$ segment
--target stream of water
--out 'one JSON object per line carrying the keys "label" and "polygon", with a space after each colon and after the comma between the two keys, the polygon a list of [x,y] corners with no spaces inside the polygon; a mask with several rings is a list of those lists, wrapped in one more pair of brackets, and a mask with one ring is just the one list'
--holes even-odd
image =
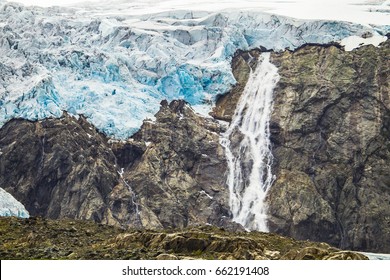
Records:
{"label": "stream of water", "polygon": [[230,206],[233,216],[233,220],[241,224],[248,230],[268,231],[267,222],[267,207],[265,201],[266,194],[273,182],[274,178],[271,168],[273,158],[271,149],[269,124],[273,105],[273,91],[279,79],[276,67],[270,63],[270,53],[263,53],[259,58],[256,69],[252,69],[249,79],[237,105],[232,121],[228,129],[221,137],[221,145],[224,147],[228,163],[228,174],[227,183],[229,187],[230,201]]}

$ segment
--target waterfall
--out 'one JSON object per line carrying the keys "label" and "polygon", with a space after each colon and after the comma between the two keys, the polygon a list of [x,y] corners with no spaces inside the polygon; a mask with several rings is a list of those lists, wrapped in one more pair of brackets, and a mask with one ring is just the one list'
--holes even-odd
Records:
{"label": "waterfall", "polygon": [[271,171],[271,167],[273,158],[271,149],[269,123],[271,115],[273,102],[273,90],[279,79],[276,67],[270,63],[270,53],[264,53],[260,56],[256,69],[251,71],[248,81],[237,105],[231,124],[227,130],[222,136],[220,141],[225,150],[228,166],[228,174],[227,183],[229,187],[230,201],[230,206],[233,216],[233,220],[243,225],[246,229],[251,230],[268,231],[267,222],[267,208],[265,202],[266,195],[273,182],[274,178]]}
{"label": "waterfall", "polygon": [[133,208],[135,212],[136,215],[134,223],[134,225],[137,229],[137,227],[142,228],[142,223],[140,215],[141,213],[139,209],[139,205],[136,201],[137,196],[123,175],[124,173],[124,168],[121,168],[121,170],[117,172],[125,185],[128,189],[131,195],[131,201],[134,208]]}

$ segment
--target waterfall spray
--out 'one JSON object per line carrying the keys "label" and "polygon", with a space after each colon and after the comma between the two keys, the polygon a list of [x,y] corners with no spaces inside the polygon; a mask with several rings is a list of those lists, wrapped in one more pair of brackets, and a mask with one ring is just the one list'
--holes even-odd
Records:
{"label": "waterfall spray", "polygon": [[[227,183],[229,187],[230,201],[230,206],[233,216],[233,220],[241,224],[248,230],[253,230],[268,231],[267,222],[267,208],[265,202],[266,195],[273,182],[273,176],[271,171],[271,167],[273,158],[271,149],[269,124],[272,110],[273,100],[273,91],[279,79],[276,67],[270,63],[270,53],[264,53],[260,56],[256,69],[251,71],[248,81],[238,103],[231,123],[228,129],[221,137],[221,144],[225,149],[228,165],[228,174]],[[232,136],[241,140],[233,145],[231,141]]]}

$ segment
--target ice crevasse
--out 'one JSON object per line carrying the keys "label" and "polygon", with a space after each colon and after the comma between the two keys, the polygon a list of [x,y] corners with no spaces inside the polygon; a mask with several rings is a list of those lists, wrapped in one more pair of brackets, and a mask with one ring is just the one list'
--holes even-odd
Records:
{"label": "ice crevasse", "polygon": [[125,139],[131,136],[140,126],[145,118],[152,118],[157,111],[161,100],[185,99],[199,112],[207,113],[216,96],[227,92],[235,83],[230,64],[232,57],[237,50],[247,50],[260,47],[273,50],[294,49],[306,43],[322,44],[339,41],[352,35],[359,36],[367,33],[385,35],[390,31],[390,26],[365,26],[344,22],[315,20],[303,21],[254,10],[225,10],[217,12],[181,10],[133,14],[117,10],[87,10],[53,7],[49,8],[29,7],[0,0],[0,127],[14,117],[35,120],[51,117],[59,117],[66,111],[76,116],[82,114],[103,133],[118,139]]}

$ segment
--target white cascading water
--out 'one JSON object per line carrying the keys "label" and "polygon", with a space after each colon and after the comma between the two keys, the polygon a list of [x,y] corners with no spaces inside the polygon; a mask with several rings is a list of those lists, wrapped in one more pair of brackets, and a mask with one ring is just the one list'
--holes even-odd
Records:
{"label": "white cascading water", "polygon": [[[267,207],[265,203],[265,197],[274,180],[271,170],[273,157],[271,152],[270,133],[269,125],[273,103],[273,91],[279,79],[276,67],[270,63],[270,53],[263,53],[259,58],[258,64],[255,70],[251,72],[247,83],[238,103],[231,123],[228,129],[221,137],[221,145],[224,147],[228,163],[228,174],[227,183],[229,187],[230,199],[230,206],[233,216],[233,220],[241,224],[248,230],[268,231],[267,222]],[[241,140],[233,145],[231,141],[232,136]]]}

